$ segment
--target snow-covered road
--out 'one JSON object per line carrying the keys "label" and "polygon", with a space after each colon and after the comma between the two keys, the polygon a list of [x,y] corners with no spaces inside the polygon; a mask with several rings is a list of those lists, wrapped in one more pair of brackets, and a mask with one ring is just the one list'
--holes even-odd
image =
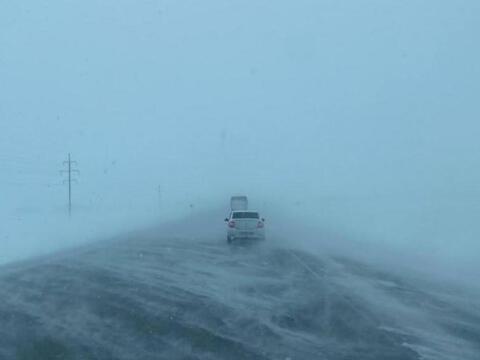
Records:
{"label": "snow-covered road", "polygon": [[480,352],[480,303],[457,291],[420,281],[416,282],[346,258],[330,258],[275,243],[274,239],[258,244],[228,245],[220,238],[161,235],[158,231],[131,234],[125,239],[87,246],[79,250],[3,267],[0,276],[0,359],[346,359],[478,359]]}

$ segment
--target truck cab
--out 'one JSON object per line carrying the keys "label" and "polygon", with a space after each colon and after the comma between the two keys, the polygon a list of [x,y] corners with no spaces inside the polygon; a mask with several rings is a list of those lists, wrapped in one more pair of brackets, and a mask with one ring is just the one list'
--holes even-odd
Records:
{"label": "truck cab", "polygon": [[232,196],[230,200],[230,205],[231,211],[244,211],[248,209],[248,200],[247,196],[242,195],[238,195],[236,196]]}

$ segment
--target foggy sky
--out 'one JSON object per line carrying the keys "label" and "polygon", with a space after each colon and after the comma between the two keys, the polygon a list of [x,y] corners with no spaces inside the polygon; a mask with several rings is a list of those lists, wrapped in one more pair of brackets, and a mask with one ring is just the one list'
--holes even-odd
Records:
{"label": "foggy sky", "polygon": [[478,161],[480,154],[479,136],[480,50],[478,44],[480,3],[476,1],[258,1],[193,1],[31,0],[0,2],[0,163],[3,209],[44,209],[61,206],[64,196],[58,170],[67,153],[72,152],[82,171],[77,200],[83,207],[155,207],[157,185],[161,185],[164,206],[185,208],[191,202],[212,206],[233,193],[249,193],[258,203],[284,203],[311,219],[320,219],[323,223],[390,243],[429,244],[426,251],[439,250],[448,244],[448,253],[475,248],[480,229],[477,222],[480,175]]}

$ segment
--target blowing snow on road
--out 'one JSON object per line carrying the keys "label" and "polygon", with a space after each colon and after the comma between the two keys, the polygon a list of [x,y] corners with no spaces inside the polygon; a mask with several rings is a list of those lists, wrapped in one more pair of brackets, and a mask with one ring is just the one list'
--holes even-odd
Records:
{"label": "blowing snow on road", "polygon": [[466,359],[477,360],[480,349],[480,304],[467,301],[460,290],[386,272],[350,259],[309,253],[286,244],[275,244],[275,240],[227,245],[223,239],[188,235],[175,236],[172,226],[165,236],[161,229],[129,234],[122,238],[64,253],[3,267],[0,282],[2,302],[0,306],[0,358],[5,359],[266,359],[276,360],[325,359]]}

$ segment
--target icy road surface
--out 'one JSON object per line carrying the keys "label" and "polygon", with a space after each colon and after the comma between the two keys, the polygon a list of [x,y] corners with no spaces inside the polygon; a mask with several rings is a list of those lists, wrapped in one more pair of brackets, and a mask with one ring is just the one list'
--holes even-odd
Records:
{"label": "icy road surface", "polygon": [[345,258],[328,258],[279,245],[272,239],[260,244],[229,246],[221,239],[166,236],[151,233],[131,235],[126,239],[88,247],[81,250],[23,263],[1,267],[0,279],[0,359],[213,359],[356,359],[402,360],[415,359],[480,359],[480,313],[477,301],[456,290],[406,279]]}

